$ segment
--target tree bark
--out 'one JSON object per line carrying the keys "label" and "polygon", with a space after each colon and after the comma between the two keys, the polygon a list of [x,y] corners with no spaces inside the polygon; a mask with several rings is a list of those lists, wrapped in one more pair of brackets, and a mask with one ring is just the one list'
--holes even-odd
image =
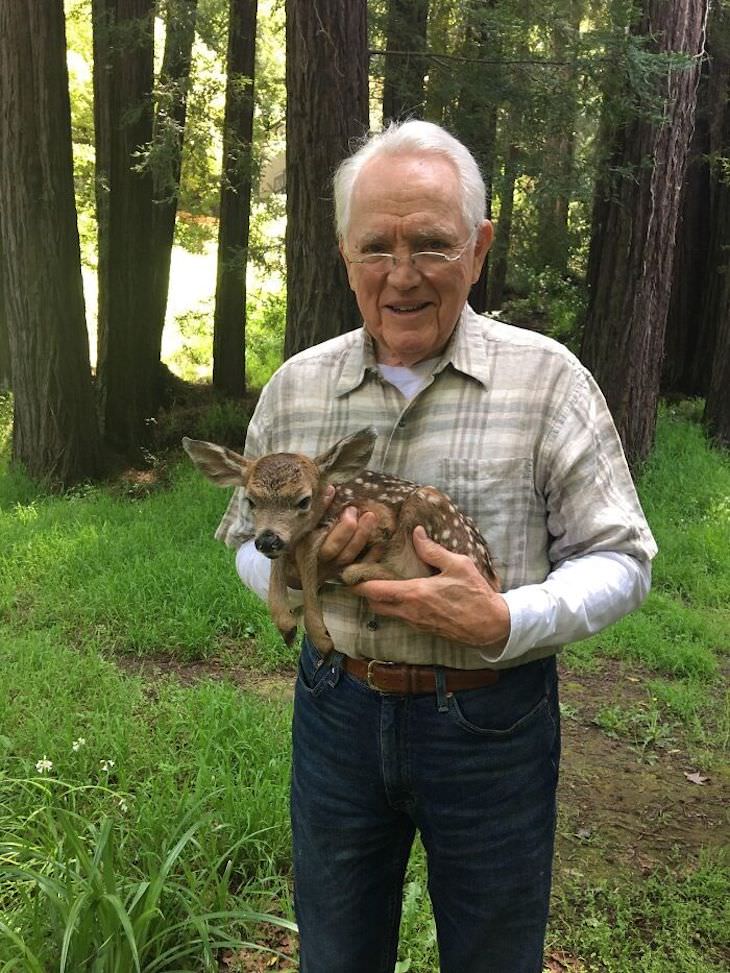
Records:
{"label": "tree bark", "polygon": [[[5,392],[11,389],[11,374],[10,349],[7,322],[7,314],[4,306],[3,289],[3,276],[0,271],[0,392]],[[4,260],[0,250],[0,269]]]}
{"label": "tree bark", "polygon": [[714,65],[722,64],[724,70],[721,76],[724,87],[718,91],[717,103],[721,109],[715,116],[716,125],[711,127],[714,164],[711,168],[711,215],[709,248],[706,279],[707,283],[699,327],[701,336],[712,339],[707,358],[710,374],[707,392],[704,419],[709,435],[725,447],[730,447],[730,182],[722,164],[730,157],[730,12],[725,7],[714,22],[713,43]]}
{"label": "tree bark", "polygon": [[507,275],[514,204],[514,193],[518,170],[520,151],[516,145],[510,145],[504,167],[504,173],[499,194],[500,204],[499,218],[495,230],[495,240],[492,250],[492,260],[486,304],[486,309],[495,311],[500,309],[503,299]]}
{"label": "tree bark", "polygon": [[249,238],[252,168],[252,157],[257,0],[231,0],[229,11],[229,31],[223,161],[218,246],[217,284],[214,323],[213,385],[228,396],[243,396],[245,389],[246,274]]}
{"label": "tree bark", "polygon": [[101,466],[100,447],[91,379],[74,193],[70,112],[63,0],[29,0],[0,4],[0,248],[4,256],[0,268],[14,384],[13,460],[21,464],[32,477],[62,487],[99,475]]}
{"label": "tree bark", "polygon": [[338,250],[334,227],[332,177],[338,163],[348,155],[353,138],[364,135],[368,127],[367,21],[365,0],[350,0],[346,5],[337,0],[287,0],[287,51],[286,72],[287,94],[287,318],[285,356],[357,327],[361,321]]}
{"label": "tree bark", "polygon": [[195,35],[197,0],[168,0],[166,11],[166,30],[163,60],[157,87],[152,149],[156,160],[152,167],[154,202],[152,213],[152,314],[153,344],[155,355],[159,360],[167,307],[171,260],[179,193],[180,175],[186,118],[192,47]]}
{"label": "tree bark", "polygon": [[[386,48],[383,90],[383,122],[384,128],[390,121],[408,117],[422,118],[424,107],[424,79],[428,70],[428,60],[424,53],[427,48],[427,33],[429,0],[389,0],[386,30]],[[389,52],[415,52],[406,54]]]}
{"label": "tree bark", "polygon": [[653,447],[665,331],[671,288],[673,254],[679,206],[679,196],[693,127],[700,56],[703,52],[707,9],[707,0],[679,0],[671,5],[661,0],[646,0],[638,31],[662,52],[681,52],[693,58],[692,65],[668,68],[659,88],[663,95],[663,119],[659,125],[646,113],[638,114],[608,135],[608,166],[596,189],[588,275],[591,295],[580,356],[600,383],[614,418],[630,464],[635,470],[646,458]]}
{"label": "tree bark", "polygon": [[99,303],[98,308],[98,383],[104,439],[117,451],[134,455],[147,437],[146,421],[155,413],[159,357],[155,337],[153,291],[153,181],[150,167],[141,164],[139,153],[152,139],[153,35],[154,0],[92,0],[94,31],[94,82],[96,139]]}

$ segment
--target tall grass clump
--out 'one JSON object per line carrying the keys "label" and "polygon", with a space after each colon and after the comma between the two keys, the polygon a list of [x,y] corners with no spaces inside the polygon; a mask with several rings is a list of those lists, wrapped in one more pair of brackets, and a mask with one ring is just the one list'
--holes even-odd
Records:
{"label": "tall grass clump", "polygon": [[18,961],[6,968],[55,970],[65,954],[67,970],[142,970],[211,969],[218,948],[263,941],[257,929],[263,914],[289,915],[288,707],[243,694],[233,685],[208,682],[187,689],[166,680],[152,686],[125,676],[95,652],[66,648],[51,631],[7,639],[7,630],[0,630],[0,664],[4,680],[4,704],[0,711],[0,962]]}

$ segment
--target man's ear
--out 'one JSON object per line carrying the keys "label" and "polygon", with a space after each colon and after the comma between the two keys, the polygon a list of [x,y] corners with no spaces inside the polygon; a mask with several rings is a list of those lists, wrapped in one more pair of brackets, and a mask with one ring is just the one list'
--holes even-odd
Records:
{"label": "man's ear", "polygon": [[338,248],[342,259],[344,263],[350,288],[354,291],[355,287],[352,272],[353,265],[347,260],[344,242],[340,237],[338,243]]}
{"label": "man's ear", "polygon": [[253,462],[246,459],[237,453],[225,447],[203,441],[199,441],[184,437],[182,441],[183,447],[199,470],[210,480],[218,486],[245,486],[249,477]]}
{"label": "man's ear", "polygon": [[315,458],[314,462],[318,467],[322,476],[330,483],[340,483],[352,479],[365,469],[371,457],[377,436],[377,431],[371,426],[360,430],[340,440],[328,450]]}
{"label": "man's ear", "polygon": [[484,220],[478,228],[477,233],[473,259],[472,274],[472,283],[476,283],[479,278],[484,262],[493,242],[494,236],[494,231],[493,224],[488,220]]}

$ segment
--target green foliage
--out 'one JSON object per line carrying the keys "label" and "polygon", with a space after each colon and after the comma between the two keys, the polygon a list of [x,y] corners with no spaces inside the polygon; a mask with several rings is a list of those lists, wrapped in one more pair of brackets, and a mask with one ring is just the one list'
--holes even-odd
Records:
{"label": "green foliage", "polygon": [[584,879],[558,882],[554,898],[554,920],[549,939],[581,959],[581,970],[605,973],[665,973],[670,970],[686,973],[719,973],[726,968],[730,891],[726,861],[705,857],[696,869],[689,870],[678,855],[675,870],[658,870],[644,881],[609,881],[594,883]]}
{"label": "green foliage", "polygon": [[554,338],[567,346],[576,354],[579,350],[582,324],[586,305],[585,289],[574,281],[560,276],[555,270],[545,269],[536,273],[526,264],[514,266],[511,284],[515,296],[510,296],[504,303],[499,314],[500,318],[514,324],[525,326]]}
{"label": "green foliage", "polygon": [[150,698],[138,680],[124,677],[97,655],[64,647],[52,632],[9,639],[5,629],[0,638],[0,661],[9,695],[0,716],[0,961],[24,961],[23,969],[122,970],[218,969],[213,960],[215,948],[257,939],[257,923],[263,919],[293,928],[291,922],[260,913],[275,900],[288,912],[286,888],[272,878],[289,860],[287,789],[288,784],[287,713],[279,706],[243,696],[230,685],[203,684],[191,692],[161,682]]}

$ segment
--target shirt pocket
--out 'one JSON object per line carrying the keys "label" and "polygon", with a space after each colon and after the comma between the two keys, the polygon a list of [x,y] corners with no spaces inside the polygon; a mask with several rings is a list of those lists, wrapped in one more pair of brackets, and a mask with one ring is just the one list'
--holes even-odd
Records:
{"label": "shirt pocket", "polygon": [[533,463],[531,458],[513,458],[494,460],[446,457],[441,462],[444,488],[460,508],[476,522],[488,544],[504,591],[524,583],[528,575],[528,552],[536,531],[545,538],[544,503],[535,488],[533,476]]}

